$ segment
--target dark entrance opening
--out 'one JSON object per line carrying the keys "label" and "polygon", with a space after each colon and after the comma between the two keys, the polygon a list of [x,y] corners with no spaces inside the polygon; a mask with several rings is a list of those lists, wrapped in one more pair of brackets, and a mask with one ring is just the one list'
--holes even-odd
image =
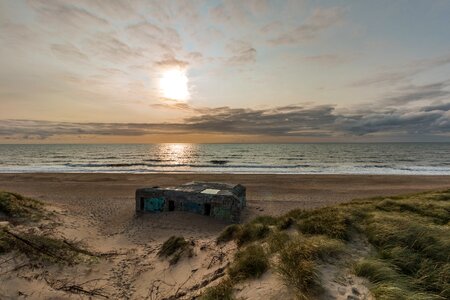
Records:
{"label": "dark entrance opening", "polygon": [[175,205],[174,201],[170,200],[169,201],[169,211],[174,211],[175,209]]}
{"label": "dark entrance opening", "polygon": [[204,206],[204,215],[209,216],[210,216],[211,210],[211,204],[209,203],[205,203]]}
{"label": "dark entrance opening", "polygon": [[141,197],[140,200],[140,210],[143,211],[144,209],[144,197]]}

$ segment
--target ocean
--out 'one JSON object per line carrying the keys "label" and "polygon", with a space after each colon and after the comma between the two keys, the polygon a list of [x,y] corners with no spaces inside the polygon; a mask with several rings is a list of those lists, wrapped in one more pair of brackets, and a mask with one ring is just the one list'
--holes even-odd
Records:
{"label": "ocean", "polygon": [[118,173],[155,173],[159,172],[178,173],[184,172],[203,173],[298,174],[363,174],[450,175],[450,143],[397,143],[337,144],[311,144],[118,144],[74,145],[0,145],[0,173],[53,172],[75,172],[88,173],[95,172]]}

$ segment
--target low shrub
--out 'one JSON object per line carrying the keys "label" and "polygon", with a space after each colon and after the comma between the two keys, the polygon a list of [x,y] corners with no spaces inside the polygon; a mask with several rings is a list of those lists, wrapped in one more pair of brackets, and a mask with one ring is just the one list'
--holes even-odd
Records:
{"label": "low shrub", "polygon": [[230,278],[234,281],[238,281],[250,278],[258,278],[268,269],[269,265],[269,261],[267,256],[262,246],[258,245],[250,245],[245,248],[237,252],[235,256],[233,264],[230,266],[229,271]]}
{"label": "low shrub", "polygon": [[159,257],[170,257],[169,263],[172,265],[177,263],[182,256],[186,254],[190,257],[193,255],[193,251],[192,246],[182,237],[178,236],[172,236],[167,240],[165,241],[158,252]]}
{"label": "low shrub", "polygon": [[224,231],[222,231],[222,232],[216,240],[217,243],[225,243],[235,239],[241,234],[242,230],[242,226],[237,224],[233,224],[226,227]]}
{"label": "low shrub", "polygon": [[3,213],[6,217],[14,219],[25,219],[28,221],[33,221],[37,220],[41,218],[43,214],[43,210],[42,209],[43,205],[40,201],[25,197],[19,194],[15,193],[0,191],[0,213]]}
{"label": "low shrub", "polygon": [[232,291],[233,293],[233,287],[232,283],[229,279],[225,279],[224,281],[215,286],[207,288],[203,294],[201,295],[200,300],[230,300],[234,299],[233,296]]}
{"label": "low shrub", "polygon": [[237,234],[236,241],[239,247],[247,243],[254,242],[252,241],[260,240],[266,237],[267,237],[270,232],[270,228],[266,225],[261,224],[257,223],[250,223],[243,226],[242,230],[238,236]]}
{"label": "low shrub", "polygon": [[275,232],[267,238],[267,242],[269,246],[270,253],[275,253],[281,250],[285,245],[291,238],[286,232]]}
{"label": "low shrub", "polygon": [[75,243],[51,237],[33,234],[15,233],[5,229],[0,229],[0,254],[12,251],[17,251],[25,255],[34,262],[42,262],[59,263],[72,265],[84,261],[88,261],[97,255],[80,247]]}
{"label": "low shrub", "polygon": [[317,234],[321,235],[325,235],[332,238],[342,239],[349,240],[349,228],[350,222],[348,218],[348,214],[346,210],[342,207],[334,207],[330,208],[329,207],[325,208],[319,209],[313,211],[309,211],[304,213],[301,218],[299,218],[297,222],[297,226],[300,231],[304,233],[315,235]]}
{"label": "low shrub", "polygon": [[342,242],[330,239],[324,236],[313,236],[309,237],[301,236],[287,242],[285,247],[279,253],[279,260],[276,269],[284,281],[286,285],[293,287],[297,292],[300,299],[309,299],[310,295],[318,290],[319,284],[319,280],[318,273],[316,268],[318,260],[327,260],[332,257],[335,257],[342,252],[344,247]]}

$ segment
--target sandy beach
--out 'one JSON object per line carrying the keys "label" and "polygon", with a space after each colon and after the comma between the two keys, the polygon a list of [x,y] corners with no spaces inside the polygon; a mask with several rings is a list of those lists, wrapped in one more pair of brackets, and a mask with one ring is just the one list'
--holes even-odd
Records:
{"label": "sandy beach", "polygon": [[[117,299],[194,299],[208,287],[220,281],[237,248],[234,244],[219,245],[214,241],[228,223],[203,216],[180,212],[168,212],[135,216],[134,192],[136,188],[148,186],[170,186],[192,181],[222,181],[244,184],[247,188],[248,206],[244,212],[243,223],[259,215],[280,215],[296,208],[312,209],[362,198],[413,193],[430,190],[441,190],[450,188],[450,176],[364,176],[342,175],[244,175],[222,174],[147,174],[143,175],[123,174],[0,174],[0,190],[15,192],[42,201],[51,215],[49,220],[31,227],[15,227],[15,229],[82,243],[88,249],[104,257],[94,264],[83,264],[65,267],[51,266],[32,267],[24,256],[3,255],[0,295],[8,299],[25,298],[29,299],[56,298],[90,299],[89,294],[64,290],[68,284]],[[247,299],[278,299],[281,295],[288,300],[292,298],[279,278],[268,271],[264,276],[237,286],[238,294]],[[163,242],[173,235],[185,237],[192,245],[193,257],[183,259],[173,266],[156,255]],[[355,288],[368,294],[366,286],[362,278],[350,277],[345,283],[336,283],[330,279],[329,290],[337,295],[334,299],[347,299],[345,293],[339,296],[338,290],[350,291]],[[324,274],[334,274],[330,269],[325,269]]]}
{"label": "sandy beach", "polygon": [[168,234],[181,234],[198,237],[203,236],[209,237],[217,235],[227,224],[222,222],[194,215],[177,213],[147,216],[137,220],[133,218],[135,210],[134,193],[136,188],[150,186],[172,186],[191,181],[211,181],[240,183],[246,186],[247,190],[248,207],[243,216],[244,222],[258,215],[279,215],[297,208],[311,209],[348,201],[352,199],[413,193],[430,190],[438,190],[450,187],[450,176],[342,175],[272,175],[254,174],[250,175],[234,174],[86,174],[43,174],[0,174],[0,190],[16,192],[87,217],[107,234],[122,232],[126,227],[134,231],[135,222],[153,229],[150,235],[152,239],[166,238]]}

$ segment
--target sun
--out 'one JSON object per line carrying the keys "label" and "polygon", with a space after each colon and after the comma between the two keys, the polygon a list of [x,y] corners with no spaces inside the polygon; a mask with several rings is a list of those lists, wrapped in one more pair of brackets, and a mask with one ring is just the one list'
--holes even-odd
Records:
{"label": "sun", "polygon": [[188,100],[190,96],[188,86],[188,80],[187,75],[185,70],[181,68],[172,68],[163,71],[161,75],[160,81],[159,83],[162,96],[165,98],[182,101]]}

